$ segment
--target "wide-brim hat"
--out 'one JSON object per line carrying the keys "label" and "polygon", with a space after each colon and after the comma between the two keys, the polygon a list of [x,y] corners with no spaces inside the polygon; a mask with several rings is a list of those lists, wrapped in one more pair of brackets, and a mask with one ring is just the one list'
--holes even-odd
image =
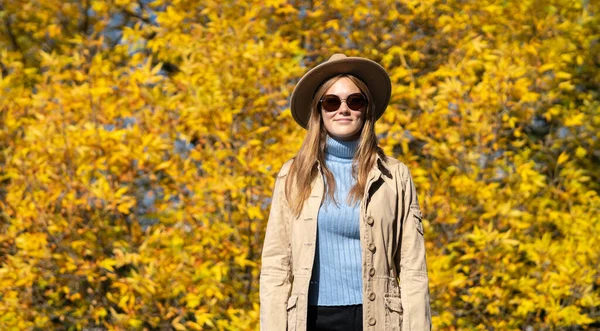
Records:
{"label": "wide-brim hat", "polygon": [[369,100],[374,106],[375,118],[379,119],[384,112],[388,105],[391,93],[391,82],[388,74],[382,66],[371,60],[359,57],[348,57],[343,54],[334,54],[327,61],[320,64],[307,72],[299,81],[295,87],[291,97],[291,112],[294,119],[301,127],[307,129],[311,108],[311,104],[316,92],[321,85],[330,78],[340,74],[349,74],[355,76],[365,83],[368,88],[373,100]]}

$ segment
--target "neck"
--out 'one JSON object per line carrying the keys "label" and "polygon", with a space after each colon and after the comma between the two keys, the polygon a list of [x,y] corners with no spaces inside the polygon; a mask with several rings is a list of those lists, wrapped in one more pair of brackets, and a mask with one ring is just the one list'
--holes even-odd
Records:
{"label": "neck", "polygon": [[353,140],[340,140],[332,137],[328,135],[326,139],[326,155],[330,155],[338,158],[352,160],[356,152],[359,143],[359,139]]}

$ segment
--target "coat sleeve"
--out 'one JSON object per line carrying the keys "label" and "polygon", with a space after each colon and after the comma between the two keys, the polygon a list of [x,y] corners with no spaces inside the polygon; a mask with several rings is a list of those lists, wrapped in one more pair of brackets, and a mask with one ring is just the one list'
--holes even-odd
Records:
{"label": "coat sleeve", "polygon": [[284,189],[286,176],[281,170],[277,178],[273,194],[271,207],[262,252],[262,261],[260,275],[260,330],[265,331],[276,331],[287,330],[287,303],[291,289],[291,249],[288,224],[290,212],[285,201]]}
{"label": "coat sleeve", "polygon": [[425,246],[422,219],[415,186],[408,168],[401,163],[398,192],[399,194],[398,209],[399,220],[401,224],[399,237],[400,241],[400,247],[396,252],[395,261],[397,271],[399,269],[401,296],[403,314],[402,331],[426,331],[431,330],[431,318]]}

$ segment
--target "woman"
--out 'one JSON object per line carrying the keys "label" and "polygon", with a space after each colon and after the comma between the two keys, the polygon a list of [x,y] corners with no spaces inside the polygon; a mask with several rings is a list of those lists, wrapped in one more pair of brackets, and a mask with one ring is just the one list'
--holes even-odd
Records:
{"label": "woman", "polygon": [[391,91],[390,77],[381,66],[371,60],[337,54],[311,70],[297,84],[291,97],[291,111],[296,122],[309,131],[296,157],[283,165],[276,180],[263,249],[260,281],[261,327],[262,331],[303,330],[431,330],[431,321],[422,219],[415,189],[409,170],[401,161],[386,157],[378,146],[374,129],[375,123],[387,107]]}

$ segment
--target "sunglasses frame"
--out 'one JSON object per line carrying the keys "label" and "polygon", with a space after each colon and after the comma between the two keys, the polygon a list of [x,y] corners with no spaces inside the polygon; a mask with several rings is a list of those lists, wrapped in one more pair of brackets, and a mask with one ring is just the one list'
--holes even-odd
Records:
{"label": "sunglasses frame", "polygon": [[[347,107],[352,110],[354,111],[358,111],[362,110],[366,108],[368,104],[368,100],[366,96],[362,93],[361,92],[357,92],[349,95],[344,99],[342,99],[338,96],[334,94],[329,94],[325,95],[320,99],[319,103],[319,107],[326,111],[327,112],[333,112],[338,111],[342,104],[342,102],[346,102]],[[327,97],[333,97],[337,98],[339,102],[339,106],[336,109],[330,110],[323,107],[323,103]],[[358,96],[362,97],[364,101],[364,105],[360,108],[358,109],[354,109],[348,104],[347,100],[354,96]]]}

